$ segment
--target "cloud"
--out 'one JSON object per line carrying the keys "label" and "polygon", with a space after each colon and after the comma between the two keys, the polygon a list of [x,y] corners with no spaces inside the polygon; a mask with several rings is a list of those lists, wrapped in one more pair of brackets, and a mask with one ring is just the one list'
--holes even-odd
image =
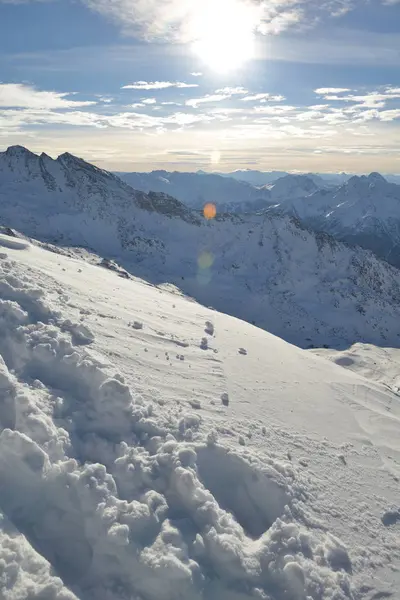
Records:
{"label": "cloud", "polygon": [[204,74],[201,72],[191,72],[190,75],[194,77],[200,77]]}
{"label": "cloud", "polygon": [[193,108],[197,108],[199,104],[206,103],[215,102],[219,102],[226,99],[228,99],[232,96],[229,94],[221,94],[223,93],[217,94],[210,94],[203,97],[186,100],[185,105]]}
{"label": "cloud", "polygon": [[177,82],[159,81],[153,82],[139,81],[124,86],[120,89],[152,90],[158,90],[170,88],[195,88],[200,86],[197,84],[192,84],[181,82]]}
{"label": "cloud", "polygon": [[145,99],[142,99],[141,103],[144,105],[149,105],[156,104],[156,99],[154,98],[149,98]]}
{"label": "cloud", "polygon": [[299,23],[305,18],[303,10],[299,8],[295,8],[290,10],[283,10],[283,11],[271,16],[268,20],[262,23],[259,28],[260,33],[265,35],[272,34],[276,35],[290,28],[290,27]]}
{"label": "cloud", "polygon": [[268,101],[275,102],[280,102],[285,100],[286,98],[284,96],[280,95],[273,95],[269,93],[257,93],[259,94],[255,94],[247,96],[241,99],[241,100],[245,102],[254,101],[259,101],[264,102]]}
{"label": "cloud", "polygon": [[295,106],[286,105],[270,106],[266,105],[264,106],[257,106],[252,110],[256,113],[260,113],[268,115],[276,115],[283,114],[297,110]]}
{"label": "cloud", "polygon": [[139,131],[166,127],[179,128],[197,123],[213,121],[214,117],[206,114],[192,114],[179,112],[164,116],[157,116],[133,112],[122,112],[109,115],[96,113],[88,111],[70,111],[62,112],[45,109],[9,109],[0,111],[0,132],[5,129],[13,131],[26,127],[40,125],[67,125],[75,127],[90,127],[101,129],[112,127]]}
{"label": "cloud", "polygon": [[67,97],[73,95],[71,92],[62,93],[51,91],[40,91],[29,85],[18,83],[0,83],[0,107],[19,108],[48,109],[67,109],[94,105],[97,102],[89,101],[82,101],[67,99]]}
{"label": "cloud", "polygon": [[248,93],[248,90],[242,87],[224,87],[226,88],[217,89],[215,93],[218,94],[227,94],[231,96],[234,95],[243,95]]}
{"label": "cloud", "polygon": [[343,15],[354,7],[354,0],[217,0],[204,0],[200,1],[192,0],[83,0],[91,9],[102,14],[122,26],[124,32],[147,40],[158,39],[187,43],[203,39],[213,14],[222,27],[229,27],[229,21],[232,10],[243,14],[243,26],[247,31],[265,34],[277,34],[300,23],[312,24],[317,21],[320,14],[336,17]]}
{"label": "cloud", "polygon": [[345,88],[327,87],[329,88],[318,88],[313,91],[318,95],[337,94],[349,92],[352,90],[348,88]]}
{"label": "cloud", "polygon": [[[379,108],[383,108],[386,104],[388,100],[400,99],[400,88],[391,87],[387,87],[378,91],[368,92],[364,94],[351,94],[340,96],[336,94],[331,94],[329,93],[323,96],[325,100],[334,101],[340,101],[348,103],[358,103],[360,107]],[[354,110],[359,107],[353,107]]]}

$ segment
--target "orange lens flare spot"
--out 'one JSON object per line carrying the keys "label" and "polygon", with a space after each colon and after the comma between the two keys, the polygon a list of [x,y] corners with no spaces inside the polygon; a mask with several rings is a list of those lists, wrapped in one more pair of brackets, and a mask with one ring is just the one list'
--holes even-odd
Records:
{"label": "orange lens flare spot", "polygon": [[208,220],[215,218],[217,212],[216,207],[215,205],[211,203],[208,203],[204,206],[203,211],[204,217]]}

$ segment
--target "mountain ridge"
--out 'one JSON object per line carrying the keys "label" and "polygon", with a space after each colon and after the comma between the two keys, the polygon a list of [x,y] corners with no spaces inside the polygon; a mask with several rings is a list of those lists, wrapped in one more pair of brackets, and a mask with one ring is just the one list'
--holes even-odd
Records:
{"label": "mountain ridge", "polygon": [[157,193],[147,194],[134,190],[114,175],[81,161],[69,157],[47,164],[54,184],[48,185],[47,173],[33,168],[38,162],[21,160],[10,170],[0,154],[0,222],[31,237],[63,246],[80,246],[117,261],[128,271],[153,283],[172,283],[200,302],[254,323],[299,346],[328,344],[340,348],[356,341],[399,345],[396,324],[400,316],[400,276],[398,271],[364,250],[347,246],[326,235],[313,232],[289,217],[279,217],[267,214],[239,215],[220,215],[214,220],[205,220],[201,212],[191,210],[178,201]]}

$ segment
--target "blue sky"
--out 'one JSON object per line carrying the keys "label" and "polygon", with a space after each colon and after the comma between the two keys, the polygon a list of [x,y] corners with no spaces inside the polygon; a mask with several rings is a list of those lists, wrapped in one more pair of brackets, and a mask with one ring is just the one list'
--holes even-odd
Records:
{"label": "blue sky", "polygon": [[400,1],[366,0],[35,0],[24,2],[0,1],[0,150],[11,144],[22,144],[37,152],[44,151],[53,156],[68,150],[105,168],[116,170],[150,170],[157,167],[172,170],[227,170],[241,168],[364,172],[374,170],[400,173]]}

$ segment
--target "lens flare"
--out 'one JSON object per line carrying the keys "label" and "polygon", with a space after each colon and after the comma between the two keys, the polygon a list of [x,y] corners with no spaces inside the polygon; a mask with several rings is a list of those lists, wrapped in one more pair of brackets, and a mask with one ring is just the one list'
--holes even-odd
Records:
{"label": "lens flare", "polygon": [[205,269],[209,269],[212,265],[214,262],[214,257],[212,253],[207,251],[203,251],[199,256],[198,259],[198,264],[199,268],[203,270]]}
{"label": "lens flare", "polygon": [[215,218],[217,213],[216,206],[212,203],[208,203],[204,206],[203,211],[204,216],[207,220],[211,220]]}

